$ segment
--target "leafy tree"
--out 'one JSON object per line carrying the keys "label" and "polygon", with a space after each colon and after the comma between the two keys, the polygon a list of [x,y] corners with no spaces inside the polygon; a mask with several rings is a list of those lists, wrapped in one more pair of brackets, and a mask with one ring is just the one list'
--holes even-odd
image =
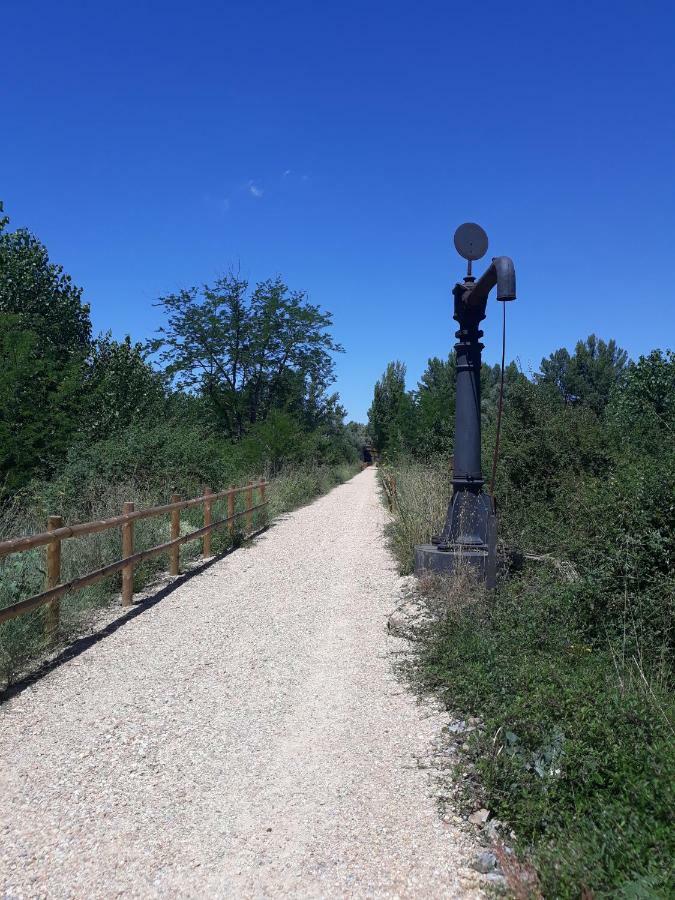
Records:
{"label": "leafy tree", "polygon": [[45,355],[49,354],[57,361],[86,353],[91,339],[91,325],[88,305],[82,302],[82,289],[74,285],[61,266],[50,262],[47,248],[25,228],[10,232],[6,230],[9,219],[3,216],[0,220],[0,312],[19,315],[22,327],[33,331],[39,337],[34,346],[34,352]]}
{"label": "leafy tree", "polygon": [[309,457],[314,457],[316,435],[307,433],[301,426],[295,417],[281,410],[272,410],[266,420],[259,422],[251,428],[241,443],[240,452],[242,456],[253,469],[268,465],[272,473],[276,473],[285,465],[302,463]]}
{"label": "leafy tree", "polygon": [[[484,423],[490,423],[496,418],[501,384],[501,368],[499,364],[491,366],[484,363],[481,370],[481,406]],[[528,380],[516,363],[512,361],[505,366],[504,377],[504,394],[506,401],[517,387]]]}
{"label": "leafy tree", "polygon": [[22,317],[15,314],[1,313],[0,318],[0,449],[0,493],[11,493],[24,486],[33,474],[49,472],[56,460],[63,458],[78,426],[77,410],[80,391],[81,367],[77,359],[69,363],[56,359],[53,354],[40,352],[40,337],[36,332],[23,327]]}
{"label": "leafy tree", "polygon": [[616,446],[625,446],[633,453],[640,449],[653,452],[668,451],[675,443],[675,352],[654,350],[647,357],[643,356],[629,366],[620,385],[613,391],[607,411]]}
{"label": "leafy tree", "polygon": [[167,324],[159,329],[159,337],[148,345],[151,350],[158,353],[166,373],[180,388],[201,393],[209,399],[227,434],[238,439],[258,421],[264,421],[273,409],[293,408],[316,420],[326,409],[325,389],[334,381],[333,353],[343,350],[329,334],[333,316],[307,301],[305,292],[291,290],[279,279],[260,282],[251,293],[247,282],[229,274],[217,280],[213,286],[196,287],[160,298],[158,304],[167,313]]}
{"label": "leafy tree", "polygon": [[148,418],[155,412],[160,412],[165,398],[164,379],[145,361],[143,347],[140,343],[133,344],[128,336],[121,342],[115,341],[109,332],[93,342],[85,380],[82,423],[82,432],[94,441],[106,438],[135,421]]}
{"label": "leafy tree", "polygon": [[405,391],[406,366],[398,361],[390,362],[382,377],[375,385],[373,401],[368,413],[369,431],[377,451],[385,455],[394,456],[404,448],[409,449],[414,446],[415,420],[415,408],[413,398]]}
{"label": "leafy tree", "polygon": [[606,343],[592,334],[584,341],[580,341],[576,344],[574,356],[565,349],[557,350],[547,358],[542,360],[540,373],[535,376],[537,381],[553,385],[559,392],[566,403],[582,403],[590,407],[598,414],[602,413],[608,402],[613,389],[625,370],[628,359],[627,352],[618,347],[613,339]]}
{"label": "leafy tree", "polygon": [[567,405],[577,398],[572,392],[570,368],[571,364],[571,357],[569,351],[565,348],[561,348],[551,353],[548,358],[542,359],[540,366],[540,372],[535,375],[535,382],[550,385],[558,391]]}
{"label": "leafy tree", "polygon": [[60,266],[50,262],[45,246],[27,230],[7,231],[8,218],[0,219],[0,320],[3,326],[0,341],[0,437],[0,474],[6,491],[13,491],[25,484],[33,473],[48,473],[65,454],[79,426],[82,377],[90,343],[91,329],[88,306],[81,301],[81,289],[75,286]]}
{"label": "leafy tree", "polygon": [[349,421],[343,429],[345,440],[349,443],[356,458],[363,459],[365,447],[371,443],[371,439],[368,433],[366,425],[355,421]]}
{"label": "leafy tree", "polygon": [[445,451],[450,452],[454,435],[456,369],[455,354],[451,353],[446,362],[436,357],[429,359],[426,370],[419,381],[416,394],[419,444],[418,448],[419,454],[426,455]]}
{"label": "leafy tree", "polygon": [[[373,403],[369,415],[369,426],[372,437],[380,451],[391,457],[403,451],[421,459],[440,453],[451,454],[454,442],[456,387],[456,357],[452,352],[446,360],[430,358],[414,392],[405,392],[405,367],[400,363],[391,363],[381,379],[375,386]],[[496,417],[501,377],[500,365],[491,367],[483,363],[481,371],[481,405],[484,425],[492,426]],[[519,384],[527,381],[514,362],[505,368],[505,392],[507,396]]]}

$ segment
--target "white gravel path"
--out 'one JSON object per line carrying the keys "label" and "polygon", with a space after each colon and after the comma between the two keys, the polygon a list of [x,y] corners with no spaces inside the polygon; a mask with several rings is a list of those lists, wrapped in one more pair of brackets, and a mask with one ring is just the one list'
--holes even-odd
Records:
{"label": "white gravel path", "polygon": [[466,866],[474,848],[463,830],[438,818],[427,773],[415,765],[445,720],[437,710],[419,705],[393,674],[391,652],[400,647],[385,627],[400,582],[381,532],[387,515],[378,500],[374,470],[369,469],[320,500],[283,518],[248,549],[239,550],[177,587],[173,593],[0,707],[0,897],[23,897],[478,897],[478,877]]}

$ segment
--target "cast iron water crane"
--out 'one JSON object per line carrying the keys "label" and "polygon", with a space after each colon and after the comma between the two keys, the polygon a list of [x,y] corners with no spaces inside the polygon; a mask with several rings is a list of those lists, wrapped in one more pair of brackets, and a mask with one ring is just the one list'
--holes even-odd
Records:
{"label": "cast iron water crane", "polygon": [[452,573],[464,564],[474,568],[479,578],[486,581],[488,587],[494,587],[496,578],[496,513],[493,497],[483,491],[484,481],[481,469],[481,403],[480,378],[482,349],[480,323],[485,317],[488,296],[493,287],[497,286],[497,300],[504,302],[516,299],[514,264],[508,256],[494,257],[490,266],[477,281],[472,275],[472,261],[484,256],[488,247],[488,239],[484,229],[473,223],[467,223],[457,229],[454,238],[455,248],[468,262],[467,276],[453,288],[454,318],[458,323],[456,351],[456,397],[453,490],[444,527],[437,541],[415,547],[415,572]]}

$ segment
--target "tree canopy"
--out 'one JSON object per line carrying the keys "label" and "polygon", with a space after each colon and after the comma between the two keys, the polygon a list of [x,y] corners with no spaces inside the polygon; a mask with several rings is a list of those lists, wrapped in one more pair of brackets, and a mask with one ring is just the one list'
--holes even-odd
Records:
{"label": "tree canopy", "polygon": [[[405,452],[422,459],[437,453],[452,453],[454,438],[456,364],[454,352],[447,359],[431,358],[415,389],[408,391],[405,385],[406,365],[397,361],[391,363],[375,386],[369,416],[369,433],[378,451],[391,458]],[[663,395],[667,377],[655,363],[647,376],[644,364],[639,367],[640,374],[634,374],[626,352],[611,339],[606,342],[591,334],[586,340],[577,342],[573,355],[563,347],[542,360],[540,371],[533,376],[533,383],[556,404],[563,406],[578,406],[595,416],[602,416],[621,386],[633,384],[638,377],[659,386],[657,396]],[[500,366],[483,364],[481,370],[481,408],[485,433],[490,434],[495,420],[500,387]],[[529,395],[526,385],[531,384],[515,363],[506,365],[504,382],[507,405],[511,400],[516,407]]]}
{"label": "tree canopy", "polygon": [[619,348],[613,338],[606,342],[592,334],[586,340],[577,342],[573,356],[563,347],[541,361],[540,372],[534,377],[541,383],[550,384],[556,388],[566,403],[581,402],[589,406],[597,413],[601,413],[607,405],[613,387],[626,368],[628,361],[628,356],[625,350]]}
{"label": "tree canopy", "polygon": [[305,292],[289,290],[280,278],[259,282],[251,292],[248,282],[233,275],[226,275],[210,286],[195,287],[161,297],[157,303],[167,314],[167,323],[158,330],[159,337],[149,343],[149,347],[178,387],[199,393],[209,399],[227,434],[235,438],[243,437],[248,428],[267,418],[273,409],[287,409],[306,421],[316,420],[327,408],[326,388],[334,381],[333,354],[342,351],[329,332],[333,317],[308,301]]}
{"label": "tree canopy", "polygon": [[88,305],[82,302],[82,289],[76,286],[60,265],[50,262],[47,248],[30,232],[24,228],[11,232],[6,229],[10,219],[5,216],[0,219],[0,312],[18,316],[16,324],[36,334],[35,352],[61,359],[86,352],[91,336],[91,325]]}

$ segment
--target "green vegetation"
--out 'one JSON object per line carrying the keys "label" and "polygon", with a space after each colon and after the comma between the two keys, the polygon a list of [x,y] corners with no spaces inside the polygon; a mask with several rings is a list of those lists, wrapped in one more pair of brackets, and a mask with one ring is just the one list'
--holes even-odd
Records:
{"label": "green vegetation", "polygon": [[[0,539],[45,529],[47,515],[62,515],[67,524],[120,514],[123,502],[131,499],[140,508],[165,503],[174,491],[185,497],[199,496],[205,484],[217,489],[265,475],[270,481],[270,513],[274,515],[302,504],[355,472],[364,438],[360,425],[346,424],[338,396],[327,391],[333,380],[333,354],[342,350],[330,337],[331,316],[277,279],[250,286],[232,276],[158,300],[167,317],[156,338],[143,345],[104,334],[93,338],[88,306],[82,300],[82,290],[49,258],[46,248],[27,230],[8,231],[8,218],[0,219]],[[43,610],[0,625],[0,682],[10,680],[44,648]],[[0,608],[41,591],[44,585],[44,549],[0,559]],[[121,557],[120,535],[118,530],[64,542],[62,572],[66,581]],[[62,640],[67,640],[80,631],[93,609],[107,603],[120,582],[113,578],[62,600]],[[134,534],[139,551],[169,539],[168,518],[138,521]],[[135,576],[137,590],[166,566],[162,559],[140,566]],[[194,530],[202,524],[199,509],[184,511],[183,528]],[[214,539],[214,550],[224,551],[230,538],[224,533]],[[200,552],[197,542],[180,549],[186,560]]]}
{"label": "green vegetation", "polygon": [[[485,726],[470,741],[479,779],[471,788],[478,800],[515,831],[521,856],[535,866],[545,897],[668,897],[675,892],[673,821],[675,769],[672,686],[675,526],[675,354],[657,350],[633,363],[613,344],[590,338],[570,354],[562,349],[547,359],[531,381],[509,366],[496,493],[500,518],[501,580],[492,597],[475,587],[445,603],[446,614],[425,643],[420,662],[426,685],[441,692],[451,710],[481,718]],[[448,499],[448,462],[452,449],[452,419],[424,416],[429,407],[452,409],[453,363],[434,360],[419,387],[404,403],[374,404],[370,412],[385,439],[379,446],[397,476],[398,512],[391,527],[392,541],[403,571],[410,572],[413,546],[437,531]],[[484,367],[484,471],[489,471],[493,452],[497,371]]]}

